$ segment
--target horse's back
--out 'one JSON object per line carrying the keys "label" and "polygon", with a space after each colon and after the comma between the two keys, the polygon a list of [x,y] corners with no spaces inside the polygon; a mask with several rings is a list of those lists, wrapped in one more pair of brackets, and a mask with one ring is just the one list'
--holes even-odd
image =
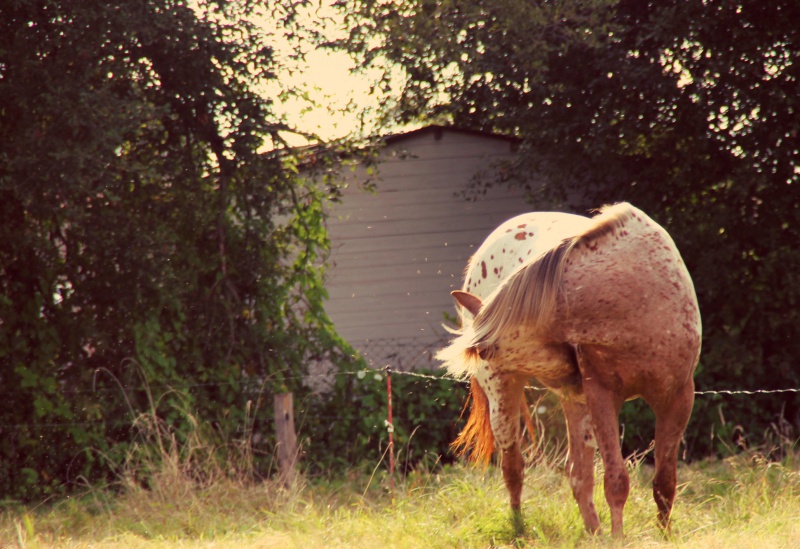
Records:
{"label": "horse's back", "polygon": [[509,219],[492,232],[473,255],[467,268],[463,290],[485,299],[489,295],[520,266],[559,244],[565,239],[583,233],[591,223],[590,219],[579,215],[557,212],[530,212]]}

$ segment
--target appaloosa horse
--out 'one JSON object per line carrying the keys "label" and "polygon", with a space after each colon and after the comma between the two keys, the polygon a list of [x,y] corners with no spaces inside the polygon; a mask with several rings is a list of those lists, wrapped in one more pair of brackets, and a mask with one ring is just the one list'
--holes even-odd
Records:
{"label": "appaloosa horse", "polygon": [[567,475],[588,532],[598,532],[601,526],[592,499],[594,480],[593,458],[598,447],[605,466],[604,493],[611,511],[612,535],[623,535],[623,509],[629,493],[629,477],[621,454],[618,417],[624,401],[642,397],[656,413],[654,494],[661,526],[667,526],[676,492],[678,446],[689,419],[694,399],[693,373],[698,360],[701,341],[700,316],[692,281],[679,253],[667,232],[641,211],[626,203],[604,208],[593,219],[562,213],[531,213],[515,217],[496,229],[473,256],[467,269],[463,291],[452,292],[459,305],[462,324],[455,340],[438,354],[452,375],[471,378],[471,411],[467,424],[453,445],[471,451],[473,459],[488,461],[496,445],[502,453],[502,470],[513,510],[520,510],[524,463],[519,445],[520,415],[527,380],[533,376],[558,395],[567,420],[569,443]]}

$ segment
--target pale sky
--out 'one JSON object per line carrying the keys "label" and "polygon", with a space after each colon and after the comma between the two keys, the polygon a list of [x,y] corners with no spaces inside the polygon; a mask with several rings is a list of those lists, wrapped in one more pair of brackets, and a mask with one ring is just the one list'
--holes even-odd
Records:
{"label": "pale sky", "polygon": [[[287,116],[291,124],[302,130],[316,133],[326,140],[344,137],[359,131],[361,124],[357,113],[366,109],[374,109],[378,104],[379,98],[369,94],[369,77],[350,74],[356,63],[346,54],[339,52],[312,51],[307,57],[307,66],[291,78],[290,82],[306,92],[315,105],[311,107],[308,101],[300,97],[293,97],[275,108]],[[372,128],[364,128],[368,131]]]}
{"label": "pale sky", "polygon": [[[359,134],[369,134],[374,128],[369,113],[378,106],[383,98],[370,92],[371,83],[381,76],[377,70],[352,74],[357,64],[347,53],[324,50],[315,50],[313,44],[303,43],[303,48],[306,54],[305,62],[296,65],[296,71],[289,75],[283,70],[277,80],[266,92],[275,102],[274,109],[277,114],[285,114],[290,124],[301,130],[315,133],[325,140],[329,140]],[[331,39],[347,36],[342,18],[330,7],[333,0],[317,0],[305,13],[300,24],[312,26],[322,31]],[[295,63],[288,58],[292,48],[274,26],[274,21],[265,20],[264,26],[269,31],[275,32],[274,46],[279,57],[290,66]],[[293,86],[303,91],[311,101],[295,95],[280,101],[280,91]],[[285,136],[292,145],[306,144],[305,140],[299,136]],[[365,114],[366,121],[363,128],[358,113]]]}

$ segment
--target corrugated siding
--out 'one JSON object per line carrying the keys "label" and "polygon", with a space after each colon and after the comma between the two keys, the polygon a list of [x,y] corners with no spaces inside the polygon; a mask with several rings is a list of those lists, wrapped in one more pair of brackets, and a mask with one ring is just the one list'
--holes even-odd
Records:
{"label": "corrugated siding", "polygon": [[[414,132],[408,139],[395,141],[386,151],[380,166],[376,194],[352,188],[345,192],[341,203],[331,207],[328,227],[332,243],[331,263],[327,284],[330,297],[327,309],[340,335],[368,355],[371,346],[392,347],[388,342],[419,348],[436,345],[447,333],[441,328],[445,312],[452,315],[455,311],[449,291],[460,288],[464,269],[471,254],[497,225],[514,215],[535,209],[525,203],[521,191],[510,192],[503,188],[492,189],[479,202],[469,202],[457,194],[466,189],[476,173],[513,154],[509,140],[448,130],[431,131]],[[371,357],[380,367],[386,353],[379,357],[373,352]]]}

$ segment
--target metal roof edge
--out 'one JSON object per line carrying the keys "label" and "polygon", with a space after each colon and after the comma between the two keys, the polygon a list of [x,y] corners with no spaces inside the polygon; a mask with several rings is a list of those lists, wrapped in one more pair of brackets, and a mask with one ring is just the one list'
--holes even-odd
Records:
{"label": "metal roof edge", "polygon": [[442,135],[446,132],[452,132],[487,138],[498,139],[514,143],[521,142],[519,138],[486,131],[447,125],[433,124],[416,129],[404,132],[390,134],[380,137],[387,145],[395,144],[404,140],[430,133]]}

